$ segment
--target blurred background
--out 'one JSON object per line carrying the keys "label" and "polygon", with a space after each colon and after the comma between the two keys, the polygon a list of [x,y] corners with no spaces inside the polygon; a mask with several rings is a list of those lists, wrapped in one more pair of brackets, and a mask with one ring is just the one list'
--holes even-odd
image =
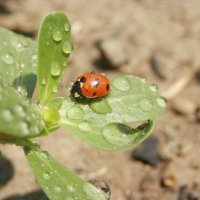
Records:
{"label": "blurred background", "polygon": [[[157,84],[162,95],[168,99],[168,111],[157,122],[152,136],[136,148],[125,152],[106,152],[91,147],[78,139],[64,129],[60,129],[53,134],[43,138],[37,139],[38,143],[64,165],[85,179],[98,179],[106,181],[112,189],[112,200],[200,200],[200,68],[200,0],[100,0],[39,0],[0,0],[0,26],[8,28],[16,32],[37,39],[37,34],[41,21],[46,14],[55,10],[65,11],[71,21],[74,46],[74,50],[70,59],[69,66],[63,78],[59,92],[63,96],[67,96],[66,84],[73,80],[80,74],[84,72],[96,71],[103,72],[111,78],[119,74],[130,74],[142,76],[152,83]],[[0,168],[0,200],[48,200],[40,189],[25,159],[23,152],[19,146],[1,145]]]}

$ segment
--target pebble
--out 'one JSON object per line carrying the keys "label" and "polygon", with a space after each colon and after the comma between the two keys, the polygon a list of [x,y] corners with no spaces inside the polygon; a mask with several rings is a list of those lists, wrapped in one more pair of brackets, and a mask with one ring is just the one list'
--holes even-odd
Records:
{"label": "pebble", "polygon": [[175,189],[176,185],[176,177],[172,174],[165,174],[161,179],[161,185],[170,189]]}
{"label": "pebble", "polygon": [[144,163],[154,167],[158,164],[160,160],[160,156],[158,150],[158,139],[156,137],[152,136],[145,140],[144,143],[137,148],[132,152],[132,158],[135,158],[133,159],[138,160]]}
{"label": "pebble", "polygon": [[129,59],[128,56],[126,45],[125,45],[126,43],[123,38],[123,36],[120,32],[116,33],[115,30],[112,34],[102,39],[99,44],[99,49],[102,54],[102,55],[106,62],[110,64],[110,67],[114,68],[118,68],[127,63],[128,59]]}

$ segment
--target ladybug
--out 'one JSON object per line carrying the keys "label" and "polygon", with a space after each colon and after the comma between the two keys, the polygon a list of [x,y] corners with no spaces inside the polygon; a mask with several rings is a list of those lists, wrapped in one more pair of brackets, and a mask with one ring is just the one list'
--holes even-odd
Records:
{"label": "ladybug", "polygon": [[86,73],[79,76],[73,84],[71,90],[71,96],[75,98],[79,98],[83,99],[83,98],[87,99],[91,99],[100,98],[106,96],[110,91],[110,82],[108,78],[104,75],[100,73],[92,72],[90,73]]}

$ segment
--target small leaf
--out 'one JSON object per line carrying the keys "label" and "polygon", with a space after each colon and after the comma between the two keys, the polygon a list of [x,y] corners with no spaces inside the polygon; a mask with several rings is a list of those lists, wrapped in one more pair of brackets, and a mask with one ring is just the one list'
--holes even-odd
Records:
{"label": "small leaf", "polygon": [[0,84],[0,132],[2,132],[7,135],[20,138],[26,138],[38,136],[44,128],[44,123],[43,118],[40,113],[37,107],[34,103],[29,102],[22,96],[13,88],[9,86],[5,86],[2,84]]}
{"label": "small leaf", "polygon": [[106,200],[106,199],[101,191],[96,189],[93,185],[88,182],[86,182],[81,179],[76,175],[53,159],[48,153],[43,151],[37,146],[32,146],[34,147],[25,148],[26,157],[35,175],[38,182],[45,192],[50,200],[57,200],[55,199],[64,200],[69,200],[73,199],[82,200]]}
{"label": "small leaf", "polygon": [[72,50],[72,44],[71,35],[70,24],[66,15],[60,12],[55,12],[48,15],[44,20],[41,26],[39,34],[39,39],[38,72],[38,82],[40,101],[43,104],[47,103],[51,98],[57,91],[58,85],[60,81],[63,71],[67,64],[69,56]]}
{"label": "small leaf", "polygon": [[2,81],[6,84],[14,86],[18,91],[20,93],[25,96],[31,97],[35,87],[36,81],[36,70],[37,62],[36,47],[36,43],[32,40],[28,38],[21,36],[10,31],[2,28],[0,28],[0,47],[1,45],[0,52],[0,81]]}
{"label": "small leaf", "polygon": [[[105,150],[115,150],[126,149],[135,146],[146,138],[150,133],[153,127],[153,121],[161,115],[165,111],[166,103],[164,99],[158,94],[156,86],[148,84],[145,80],[134,76],[125,75],[114,78],[111,82],[111,93],[106,98],[87,104],[83,104],[76,102],[71,98],[69,98],[64,101],[60,110],[60,125],[66,128],[90,144]],[[131,122],[142,122],[144,124],[136,128],[131,128],[126,124]],[[143,122],[149,121],[146,123]]]}

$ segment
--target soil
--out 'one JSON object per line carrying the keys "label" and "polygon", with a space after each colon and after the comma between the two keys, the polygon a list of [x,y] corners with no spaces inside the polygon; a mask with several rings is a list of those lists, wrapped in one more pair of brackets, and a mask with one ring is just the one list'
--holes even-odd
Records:
{"label": "soil", "polygon": [[[152,134],[158,141],[157,153],[159,157],[153,167],[149,161],[144,162],[140,158],[134,158],[133,149],[125,152],[107,152],[96,149],[84,143],[64,129],[59,129],[49,136],[37,139],[38,143],[64,165],[78,174],[85,179],[100,179],[106,181],[112,189],[112,200],[200,200],[200,103],[199,99],[200,93],[200,0],[167,0],[83,0],[64,1],[60,0],[42,0],[38,1],[32,0],[1,0],[0,5],[0,25],[28,36],[36,38],[39,26],[43,17],[50,11],[61,10],[67,14],[71,22],[74,42],[74,50],[67,70],[60,86],[59,95],[67,96],[65,85],[74,79],[78,75],[87,71],[98,71],[106,73],[111,78],[118,74],[132,74],[144,77],[149,81],[158,85],[161,93],[168,99],[168,108],[165,114],[157,121],[156,126]],[[1,144],[0,149],[3,156],[0,162],[0,200],[38,200],[47,199],[37,184],[20,147]]]}

